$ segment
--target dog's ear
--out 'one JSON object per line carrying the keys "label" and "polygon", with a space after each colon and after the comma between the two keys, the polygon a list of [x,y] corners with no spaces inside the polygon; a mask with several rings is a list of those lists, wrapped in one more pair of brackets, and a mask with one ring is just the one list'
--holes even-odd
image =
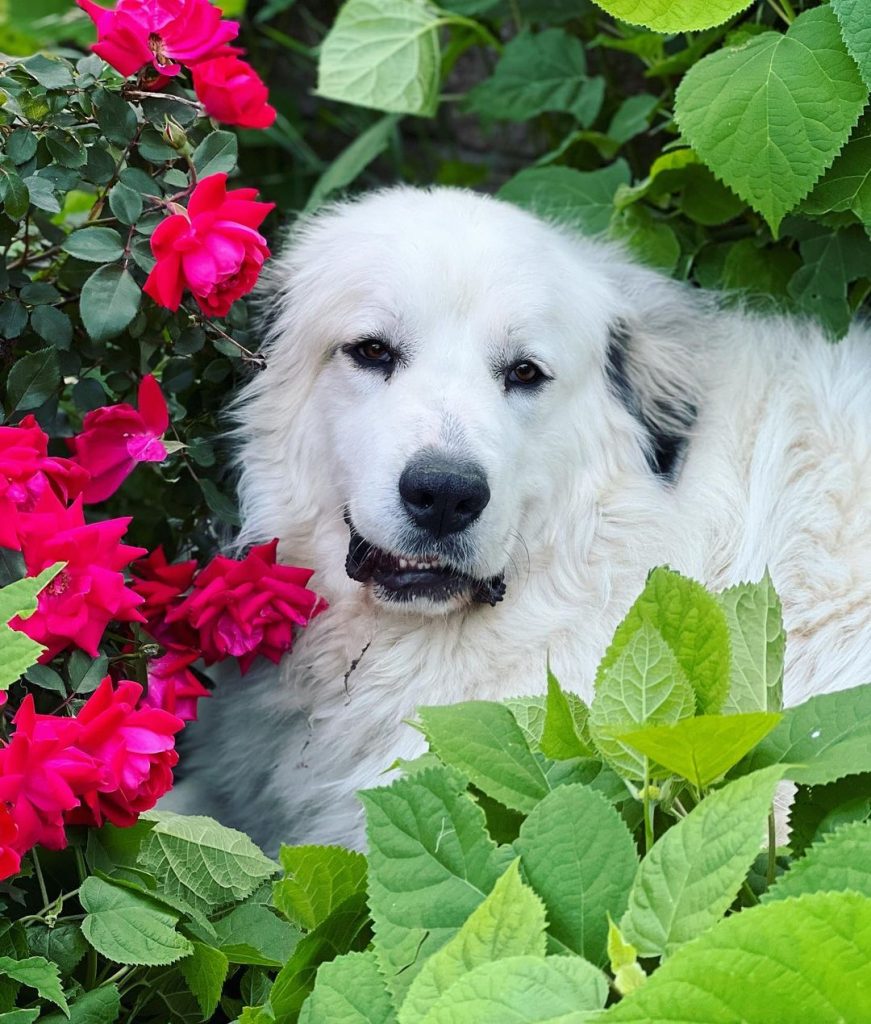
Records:
{"label": "dog's ear", "polygon": [[[667,300],[654,302],[644,311],[615,318],[609,328],[605,368],[610,390],[643,429],[646,459],[652,471],[666,480],[674,479],[698,416],[701,393],[697,340],[701,335],[703,319],[670,282],[658,280],[661,297]],[[673,302],[667,301],[670,292]]]}

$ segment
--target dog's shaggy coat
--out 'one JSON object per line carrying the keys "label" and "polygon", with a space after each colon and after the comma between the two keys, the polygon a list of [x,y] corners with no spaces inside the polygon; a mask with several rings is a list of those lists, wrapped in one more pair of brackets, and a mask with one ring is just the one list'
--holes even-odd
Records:
{"label": "dog's shaggy coat", "polygon": [[[264,350],[268,364],[239,397],[242,543],[280,538],[280,558],[317,569],[312,584],[331,606],[303,632],[279,669],[265,663],[240,680],[227,680],[190,729],[195,747],[172,805],[244,829],[272,852],[280,842],[363,843],[357,789],[383,783],[390,763],[421,753],[423,737],[406,723],[419,705],[542,692],[547,655],[562,685],[589,700],[596,663],[653,565],[667,564],[717,589],[770,572],[783,601],[788,636],[785,702],[871,681],[871,331],[859,325],[840,344],[830,344],[812,323],[746,314],[634,264],[608,244],[585,240],[501,202],[461,190],[396,188],[334,207],[298,227],[288,247],[271,265],[267,289],[271,328]],[[420,451],[474,464],[486,473],[490,502],[469,528],[429,547],[471,579],[505,578],[505,600],[491,608],[464,592],[447,600],[405,601],[346,575],[350,520],[366,542],[397,556],[424,552],[398,494],[399,476]],[[361,339],[393,353],[392,373],[358,363]],[[531,361],[544,375],[531,387],[511,386],[511,367]]]}

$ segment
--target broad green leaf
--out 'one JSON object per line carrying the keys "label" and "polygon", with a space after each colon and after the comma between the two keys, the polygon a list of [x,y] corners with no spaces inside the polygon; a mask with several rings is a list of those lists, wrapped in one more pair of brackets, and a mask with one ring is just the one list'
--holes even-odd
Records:
{"label": "broad green leaf", "polygon": [[191,157],[199,179],[205,178],[218,173],[228,174],[235,169],[238,157],[238,139],[234,133],[226,131],[215,131],[207,134],[203,140],[196,148]]}
{"label": "broad green leaf", "polygon": [[368,946],[371,936],[364,894],[357,894],[350,898],[315,929],[301,940],[285,966],[279,972],[271,989],[267,1005],[279,1022],[295,1020],[306,998],[314,986],[316,972],[320,964],[352,951],[360,951]]}
{"label": "broad green leaf", "polygon": [[437,107],[440,72],[440,53],[437,28],[441,22],[437,9],[424,0],[348,0],[340,10],[330,31],[321,44],[317,91],[321,96],[393,113],[407,113],[433,116]]}
{"label": "broad green leaf", "polygon": [[545,909],[541,899],[520,880],[519,860],[515,860],[497,881],[492,891],[472,913],[454,937],[428,959],[411,985],[399,1013],[399,1024],[417,1024],[426,1017],[430,1007],[462,977],[481,965],[501,959],[526,955],[544,958],[546,952]]}
{"label": "broad green leaf", "polygon": [[108,197],[111,210],[121,223],[127,225],[134,225],[143,211],[143,198],[139,193],[122,182],[117,182],[109,192]]}
{"label": "broad green leaf", "polygon": [[244,899],[277,870],[275,863],[265,856],[246,835],[206,817],[174,815],[166,819],[157,821],[142,845],[139,861],[142,867],[156,877],[168,895],[180,897],[194,907],[205,911]]}
{"label": "broad green leaf", "polygon": [[550,789],[544,771],[526,744],[522,731],[508,708],[495,702],[470,701],[452,705],[419,708],[418,714],[431,749],[448,765],[459,769],[482,791],[510,808],[527,814]]}
{"label": "broad green leaf", "polygon": [[871,223],[871,117],[866,116],[855,129],[846,145],[827,172],[823,176],[802,205],[801,212],[816,215],[853,211],[864,223]]}
{"label": "broad green leaf", "polygon": [[777,725],[782,716],[772,712],[757,712],[745,714],[701,716],[685,719],[673,725],[659,726],[647,726],[643,729],[621,734],[618,738],[648,756],[656,765],[651,769],[654,776],[663,774],[659,768],[688,780],[698,788],[705,788],[723,775],[731,768]]}
{"label": "broad green leaf", "polygon": [[250,902],[236,907],[229,913],[214,922],[215,944],[231,963],[278,967],[287,962],[300,940],[301,932],[262,904]]}
{"label": "broad green leaf", "polygon": [[72,232],[62,243],[63,250],[80,259],[100,263],[109,263],[120,258],[124,250],[124,244],[119,233],[115,229],[106,227],[85,227]]}
{"label": "broad green leaf", "polygon": [[627,163],[621,159],[605,167],[594,171],[580,171],[565,167],[530,168],[521,171],[500,188],[497,194],[499,198],[530,210],[543,218],[575,227],[589,234],[597,234],[606,231],[611,219],[614,197],[619,186],[630,182],[630,171]]}
{"label": "broad green leaf", "polygon": [[179,968],[191,992],[195,997],[206,1020],[212,1016],[220,999],[229,966],[228,958],[219,950],[199,942],[193,942],[193,954],[180,961]]}
{"label": "broad green leaf", "polygon": [[59,58],[38,54],[23,61],[21,66],[38,82],[47,89],[65,89],[73,86],[72,68],[68,62]]}
{"label": "broad green leaf", "polygon": [[[117,987],[113,984],[103,984],[89,991],[83,991],[69,1006],[69,1024],[114,1024],[120,1013],[120,997]],[[40,1017],[40,1024],[66,1024],[66,1018],[59,1013]],[[4,1016],[0,1015],[0,1024],[6,1024]],[[8,1024],[16,1024],[11,1020]]]}
{"label": "broad green leaf", "polygon": [[786,636],[783,624],[781,604],[768,572],[758,584],[744,583],[731,587],[716,596],[726,616],[731,642],[730,690],[723,708],[723,713],[778,711],[782,708],[783,665]]}
{"label": "broad green leaf", "polygon": [[13,582],[0,590],[0,691],[5,690],[35,664],[46,648],[22,632],[9,627],[7,623],[18,615],[25,620],[36,611],[39,592],[63,569],[63,563],[57,563],[35,576]]}
{"label": "broad green leaf", "polygon": [[391,992],[398,997],[405,992],[425,960],[451,938],[490,891],[510,859],[510,850],[499,849],[486,833],[484,813],[466,792],[466,779],[452,769],[428,769],[386,787],[365,791],[360,795],[366,811],[369,852],[369,904],[374,924],[376,949]]}
{"label": "broad green leaf", "polygon": [[395,135],[399,119],[397,115],[387,115],[373,124],[360,135],[332,162],[313,187],[303,212],[308,213],[320,206],[328,196],[352,183],[372,161],[387,149]]}
{"label": "broad green leaf", "polygon": [[0,166],[0,195],[2,199],[5,212],[11,220],[18,221],[24,216],[28,209],[30,199],[28,187],[17,173],[10,168]]}
{"label": "broad green leaf", "polygon": [[37,409],[59,390],[62,382],[57,350],[52,346],[28,354],[17,360],[10,370],[7,380],[7,401],[13,411],[25,411]]}
{"label": "broad green leaf", "polygon": [[607,1024],[684,1024],[692,1020],[709,1024],[799,1024],[840,1024],[871,1020],[871,900],[856,893],[816,893],[752,908],[726,918],[697,939],[678,950],[639,989],[600,1017]]}
{"label": "broad green leaf", "polygon": [[834,337],[842,337],[849,328],[852,317],[848,297],[848,284],[858,278],[871,276],[871,240],[861,226],[856,225],[834,231],[822,229],[813,237],[803,239],[799,246],[804,265],[800,267],[788,284],[789,293],[803,311],[821,321]]}
{"label": "broad green leaf", "polygon": [[829,784],[809,787],[799,786],[789,812],[790,847],[795,855],[800,855],[809,846],[831,832],[854,821],[871,821],[871,773],[848,776]]}
{"label": "broad green leaf", "polygon": [[595,753],[589,736],[588,718],[589,710],[580,698],[563,692],[556,678],[548,667],[548,687],[543,728],[540,743],[541,750],[547,757],[555,759],[566,759],[591,756]]}
{"label": "broad green leaf", "polygon": [[616,631],[613,640],[597,670],[597,683],[609,667],[617,661],[629,640],[644,622],[660,633],[672,651],[696,695],[699,713],[708,714],[720,712],[728,692],[730,656],[728,628],[725,617],[716,600],[702,585],[665,567],[658,567],[651,572],[644,589]]}
{"label": "broad green leaf", "polygon": [[649,124],[650,116],[659,103],[658,98],[648,93],[642,93],[635,95],[631,95],[623,101],[611,119],[606,133],[609,138],[616,142],[621,144],[630,140],[645,130]]}
{"label": "broad green leaf", "polygon": [[636,205],[615,214],[609,226],[610,237],[623,242],[632,252],[638,260],[648,265],[670,272],[674,270],[679,260],[681,249],[677,236],[670,226],[644,206]]}
{"label": "broad green leaf", "polygon": [[380,973],[374,949],[364,952],[348,953],[318,967],[314,990],[303,1006],[299,1018],[300,1024],[396,1024],[396,1014],[383,977]]}
{"label": "broad green leaf", "polygon": [[71,974],[88,950],[88,945],[83,936],[79,924],[62,920],[49,927],[41,923],[28,926],[27,933],[28,946],[32,952],[57,964],[63,975]]}
{"label": "broad green leaf", "polygon": [[591,788],[580,785],[568,785],[556,789],[537,806],[522,825],[515,847],[521,858],[525,878],[544,901],[548,913],[549,932],[559,949],[574,952],[597,964],[605,962],[609,912],[618,916],[625,906],[629,888],[638,864],[634,842],[622,818],[603,796]]}
{"label": "broad green leaf", "polygon": [[37,335],[58,349],[65,350],[69,348],[72,338],[72,326],[69,316],[53,306],[49,305],[40,305],[32,311],[30,319],[31,326]]}
{"label": "broad green leaf", "polygon": [[686,816],[662,835],[642,861],[630,893],[628,908],[620,924],[622,932],[643,957],[669,956],[679,947],[707,931],[729,908],[759,850],[776,787],[783,774],[780,767],[776,766],[739,780],[709,795]]}
{"label": "broad green leaf", "polygon": [[81,926],[84,936],[97,951],[109,960],[120,964],[151,965],[165,965],[175,962],[193,951],[192,943],[175,930],[180,915],[169,911],[140,895],[91,875],[81,886],[79,897],[86,914]]}
{"label": "broad green leaf", "polygon": [[780,723],[736,768],[735,774],[745,774],[773,764],[783,765],[785,778],[807,785],[818,785],[834,781],[844,776],[871,771],[871,683],[853,688],[813,697],[804,703],[786,710]]}
{"label": "broad green leaf", "polygon": [[751,0],[594,0],[598,5],[614,17],[634,25],[641,25],[661,33],[673,33],[695,31],[710,28],[723,23],[749,6]]}
{"label": "broad green leaf", "polygon": [[82,288],[80,299],[80,309],[82,320],[93,341],[102,341],[116,336],[128,326],[138,310],[141,296],[140,288],[127,270],[117,265],[107,265],[99,268],[89,277]]}
{"label": "broad green leaf", "polygon": [[484,117],[515,121],[526,120],[546,111],[563,111],[572,113],[583,126],[589,126],[595,118],[601,105],[603,92],[601,80],[587,78],[584,48],[580,40],[561,29],[552,28],[536,34],[526,31],[514,37],[503,50],[492,76],[473,88],[467,96],[467,107]]}
{"label": "broad green leaf", "polygon": [[422,1020],[422,1024],[579,1024],[591,1018],[590,1012],[600,1009],[605,1004],[608,988],[604,975],[590,963],[578,957],[556,956],[545,958],[518,956],[483,964],[459,980],[441,996]]}
{"label": "broad green leaf", "polygon": [[[0,1024],[32,1024],[40,1015],[41,1010],[37,1007],[32,1009],[26,1009],[14,1010],[4,1013],[0,1013]],[[66,1021],[66,1018],[60,1015],[56,1015],[57,1022]]]}
{"label": "broad green leaf", "polygon": [[763,903],[809,893],[827,891],[855,891],[871,899],[871,821],[856,821],[824,836],[821,841],[811,846],[803,857],[792,862],[790,867],[762,897]]}
{"label": "broad green leaf", "polygon": [[124,146],[134,138],[138,124],[135,109],[115,92],[99,88],[93,92],[94,110],[99,127],[107,140],[119,146]]}
{"label": "broad green leaf", "polygon": [[844,48],[835,15],[828,6],[800,13],[785,35],[772,31],[753,36],[738,46],[724,48],[705,57],[689,70],[677,91],[675,113],[681,131],[712,171],[765,218],[775,234],[784,215],[804,198],[841,149],[867,101],[867,91],[856,65]]}
{"label": "broad green leaf", "polygon": [[637,949],[627,941],[609,915],[609,925],[607,950],[610,968],[614,978],[614,985],[618,992],[623,996],[627,995],[641,986],[647,978],[642,966],[637,963]]}
{"label": "broad green leaf", "polygon": [[290,921],[307,930],[314,928],[338,906],[356,892],[365,891],[366,879],[366,858],[362,855],[339,847],[321,846],[281,846],[279,859],[287,877],[275,883],[273,890],[273,903]]}
{"label": "broad green leaf", "polygon": [[[653,626],[643,623],[625,639],[618,630],[620,652],[603,671],[601,666],[595,694],[590,710],[590,729],[598,750],[622,776],[637,780],[644,779],[648,769],[646,757],[618,737],[638,727],[646,725],[671,724],[693,715],[695,708],[694,692],[669,646]],[[615,638],[607,658],[618,642]]]}
{"label": "broad green leaf", "polygon": [[65,1015],[69,1017],[69,1007],[61,986],[60,975],[57,965],[41,956],[35,956],[17,960],[7,956],[0,956],[0,975],[10,978],[19,983],[36,990],[41,998],[50,1002],[62,1009]]}
{"label": "broad green leaf", "polygon": [[866,85],[871,89],[871,20],[865,0],[833,0],[831,5],[837,17],[843,39],[850,54],[858,66]]}

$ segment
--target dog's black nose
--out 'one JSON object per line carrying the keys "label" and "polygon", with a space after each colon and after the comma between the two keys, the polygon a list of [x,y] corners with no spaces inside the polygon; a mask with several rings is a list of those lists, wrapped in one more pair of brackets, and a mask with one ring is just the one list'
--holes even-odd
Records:
{"label": "dog's black nose", "polygon": [[435,455],[429,454],[415,458],[406,468],[399,481],[399,490],[404,507],[415,524],[426,530],[436,538],[465,529],[477,518],[490,500],[490,490],[483,470],[475,464],[459,462]]}

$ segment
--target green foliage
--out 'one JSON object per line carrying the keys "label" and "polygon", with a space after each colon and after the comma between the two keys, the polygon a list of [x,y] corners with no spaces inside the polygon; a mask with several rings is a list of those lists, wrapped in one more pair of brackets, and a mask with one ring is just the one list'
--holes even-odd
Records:
{"label": "green foliage", "polygon": [[0,691],[5,690],[22,676],[25,671],[35,664],[39,656],[45,651],[45,647],[21,632],[10,628],[7,623],[18,615],[24,620],[36,611],[38,594],[64,567],[59,563],[44,570],[36,576],[18,580],[0,589]]}
{"label": "green foliage", "polygon": [[706,29],[720,24],[748,7],[752,0],[674,0],[596,0],[597,4],[617,19],[644,26],[660,32],[673,32]]}
{"label": "green foliage", "polygon": [[779,711],[782,705],[783,660],[786,638],[780,603],[767,571],[759,584],[742,584],[726,589],[717,597],[726,617],[731,641],[731,659],[730,690],[723,708],[724,712],[752,712]]}

